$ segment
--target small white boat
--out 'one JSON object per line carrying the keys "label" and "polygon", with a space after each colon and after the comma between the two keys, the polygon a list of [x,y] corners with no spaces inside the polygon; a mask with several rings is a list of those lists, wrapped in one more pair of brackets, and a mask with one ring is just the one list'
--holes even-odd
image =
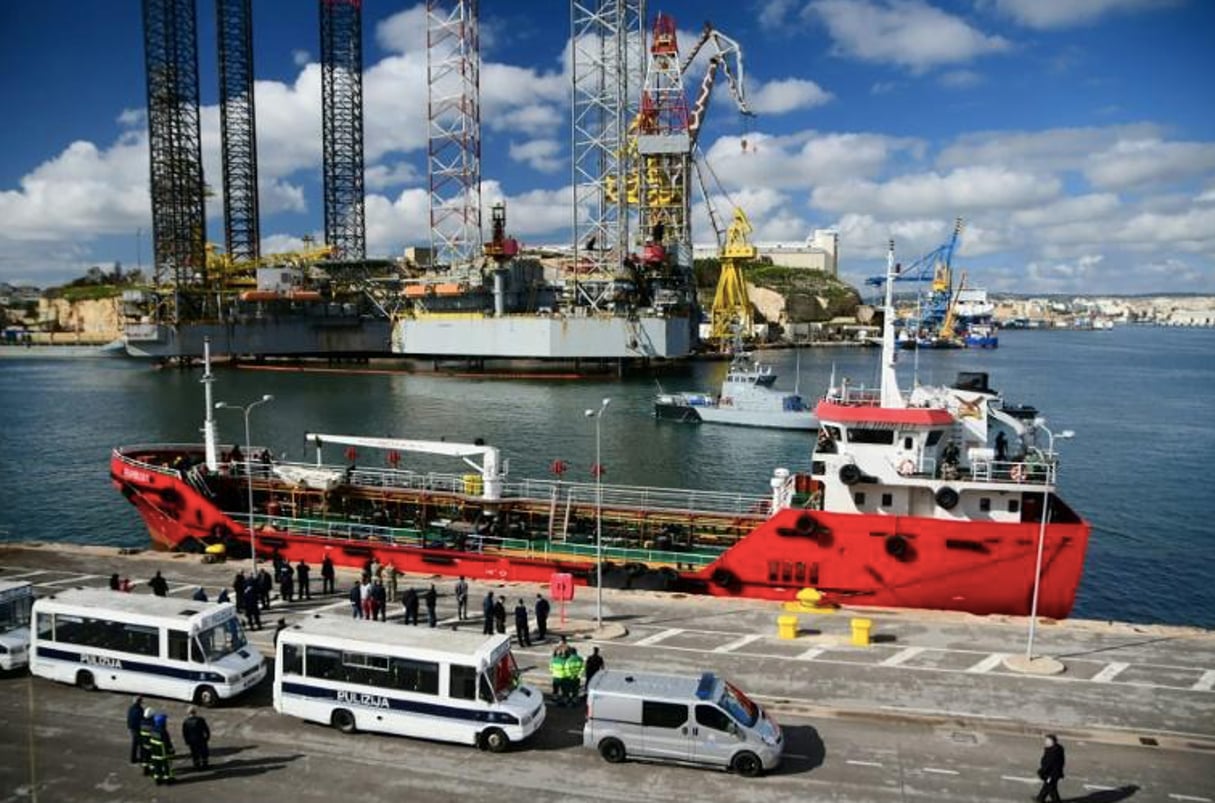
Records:
{"label": "small white boat", "polygon": [[714,423],[753,427],[801,430],[817,430],[818,423],[811,409],[797,392],[787,393],[773,387],[777,376],[769,365],[765,365],[741,352],[735,352],[719,394],[689,392],[659,393],[655,398],[655,414],[657,418],[692,423]]}

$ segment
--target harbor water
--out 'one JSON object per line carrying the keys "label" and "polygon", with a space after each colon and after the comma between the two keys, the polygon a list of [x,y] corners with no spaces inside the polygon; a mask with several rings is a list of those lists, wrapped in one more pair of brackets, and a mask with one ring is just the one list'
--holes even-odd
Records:
{"label": "harbor water", "polygon": [[[1075,617],[1215,626],[1215,493],[1206,466],[1215,453],[1215,330],[1120,327],[1108,332],[1004,331],[996,351],[942,351],[899,354],[902,385],[948,383],[958,371],[987,371],[1008,402],[1035,405],[1052,431],[1074,430],[1075,438],[1056,443],[1063,456],[1059,492],[1094,525]],[[268,393],[276,398],[250,415],[252,442],[299,461],[316,456],[303,437],[309,432],[486,442],[501,449],[513,478],[550,477],[554,460],[567,463],[566,480],[592,481],[596,421],[583,413],[612,398],[599,424],[604,483],[690,488],[764,495],[774,467],[808,470],[813,434],[661,422],[652,416],[654,378],[495,379],[400,373],[276,371],[217,367],[214,399],[243,405]],[[117,444],[199,441],[204,408],[200,370],[155,370],[150,364],[117,358],[0,360],[0,540],[39,540],[134,546],[148,543],[140,518],[108,480],[108,452]],[[781,375],[776,385],[812,399],[825,389],[833,373],[855,385],[876,383],[878,351],[869,349],[813,348],[762,353]],[[726,363],[697,363],[660,379],[666,390],[712,390],[722,382]],[[215,411],[224,442],[244,442],[244,420],[237,410]],[[405,454],[400,466],[463,473],[463,463],[424,462]],[[367,452],[355,460],[382,464],[384,455]],[[327,460],[344,461],[335,449]]]}

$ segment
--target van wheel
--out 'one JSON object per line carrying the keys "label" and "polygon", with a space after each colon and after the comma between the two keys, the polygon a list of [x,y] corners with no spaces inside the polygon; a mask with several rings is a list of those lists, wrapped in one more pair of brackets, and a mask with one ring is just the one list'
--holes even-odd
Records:
{"label": "van wheel", "polygon": [[762,771],[762,763],[756,754],[749,752],[741,752],[735,756],[732,763],[732,767],[736,773],[744,777],[750,778],[758,776]]}
{"label": "van wheel", "polygon": [[348,734],[353,734],[356,730],[356,725],[354,716],[350,711],[343,709],[337,709],[332,713],[331,720],[331,725],[343,733]]}
{"label": "van wheel", "polygon": [[198,689],[195,696],[196,702],[204,707],[209,708],[213,707],[219,702],[219,697],[216,691],[213,687],[204,685]]}
{"label": "van wheel", "polygon": [[97,691],[97,686],[93,674],[87,670],[82,670],[77,673],[76,680],[76,685],[80,688],[86,691]]}
{"label": "van wheel", "polygon": [[496,728],[491,728],[484,732],[483,737],[483,743],[490,752],[496,753],[500,753],[506,750],[509,745],[509,740],[505,733],[500,729]]}
{"label": "van wheel", "polygon": [[609,763],[619,763],[624,761],[626,755],[624,746],[617,738],[606,738],[599,745],[599,751],[602,757]]}

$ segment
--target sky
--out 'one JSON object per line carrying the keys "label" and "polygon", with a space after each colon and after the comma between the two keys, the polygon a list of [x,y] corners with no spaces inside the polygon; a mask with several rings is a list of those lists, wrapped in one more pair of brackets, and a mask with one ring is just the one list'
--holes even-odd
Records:
{"label": "sky", "polygon": [[[882,271],[887,240],[894,237],[899,260],[908,263],[947,240],[957,216],[966,220],[955,266],[968,272],[968,284],[999,292],[1084,294],[1215,293],[1215,46],[1215,1],[1185,0],[672,0],[646,8],[674,16],[685,49],[707,19],[744,49],[746,94],[755,117],[743,117],[722,87],[715,92],[699,145],[720,184],[714,204],[728,220],[732,204],[745,209],[759,242],[801,243],[817,228],[840,231],[840,276],[856,285]],[[0,96],[8,112],[0,123],[0,281],[51,287],[80,276],[92,265],[149,268],[151,222],[142,22],[138,0],[43,0],[39,4],[0,2]],[[569,4],[560,0],[480,0],[483,202],[506,201],[510,232],[525,244],[569,243],[571,218]],[[298,249],[306,235],[323,241],[318,11],[314,0],[253,0],[262,253]],[[428,245],[425,5],[365,0],[363,15],[367,255],[396,256],[408,245]],[[216,193],[208,202],[208,240],[223,243],[216,49],[213,0],[198,0],[204,179]],[[704,201],[697,199],[693,222],[696,242],[712,242]],[[704,73],[692,65],[689,95]]]}

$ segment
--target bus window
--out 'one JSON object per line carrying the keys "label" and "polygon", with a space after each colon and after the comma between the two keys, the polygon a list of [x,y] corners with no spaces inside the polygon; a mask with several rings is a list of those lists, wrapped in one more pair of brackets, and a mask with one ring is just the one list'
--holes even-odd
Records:
{"label": "bus window", "polygon": [[83,645],[88,645],[87,633],[83,618],[58,614],[55,617],[55,630],[56,642]]}
{"label": "bus window", "polygon": [[387,676],[389,669],[388,657],[355,652],[343,652],[342,657],[343,669],[345,681],[351,683],[380,687],[388,685]]}
{"label": "bus window", "polygon": [[393,688],[415,693],[438,694],[439,686],[439,672],[437,663],[398,658],[391,658],[389,664],[389,679]]}
{"label": "bus window", "polygon": [[200,662],[214,662],[246,646],[247,642],[245,635],[238,619],[234,616],[199,633],[196,638],[201,653]]}
{"label": "bus window", "polygon": [[476,699],[477,685],[477,671],[472,667],[453,664],[449,670],[449,694],[452,698],[472,700]]}
{"label": "bus window", "polygon": [[151,657],[160,657],[160,639],[158,627],[133,624],[129,623],[114,623],[123,633],[123,646],[115,646],[110,648]]}
{"label": "bus window", "polygon": [[284,644],[283,649],[283,674],[303,675],[303,654],[302,650],[298,645],[292,644]]}
{"label": "bus window", "polygon": [[41,613],[37,616],[36,627],[39,640],[54,641],[53,619],[51,614]]}
{"label": "bus window", "polygon": [[308,645],[306,649],[306,662],[305,667],[307,676],[320,679],[335,680],[343,679],[341,652],[336,650]]}
{"label": "bus window", "polygon": [[168,658],[171,660],[184,661],[189,661],[189,639],[188,634],[184,631],[168,630]]}

